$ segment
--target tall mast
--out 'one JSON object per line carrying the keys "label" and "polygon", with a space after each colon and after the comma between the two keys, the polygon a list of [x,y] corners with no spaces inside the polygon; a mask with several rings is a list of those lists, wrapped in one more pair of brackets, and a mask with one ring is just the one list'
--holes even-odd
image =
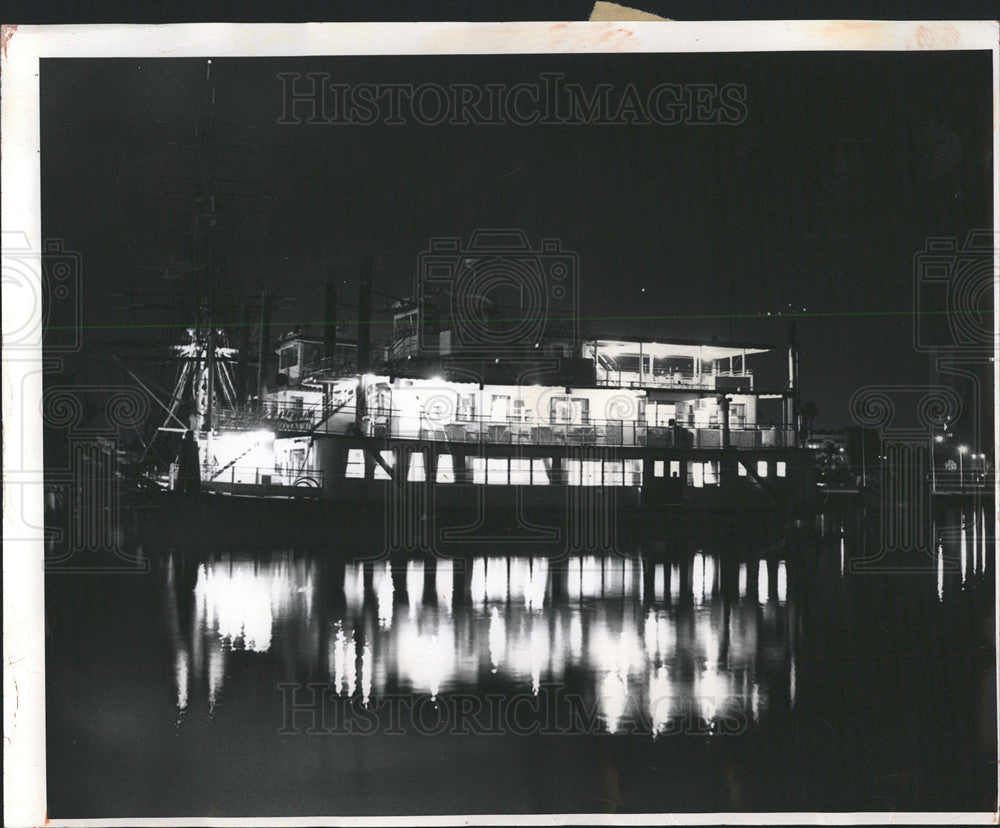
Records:
{"label": "tall mast", "polygon": [[261,297],[260,332],[258,359],[257,388],[258,405],[262,404],[265,391],[266,375],[266,368],[269,354],[271,313],[271,296],[267,290],[262,290]]}
{"label": "tall mast", "polygon": [[363,374],[369,370],[369,360],[371,345],[371,318],[373,253],[370,248],[366,248],[362,255],[359,283],[358,312],[358,373]]}
{"label": "tall mast", "polygon": [[213,419],[213,403],[215,395],[216,379],[216,348],[214,310],[215,287],[214,282],[214,268],[213,271],[213,280],[209,288],[207,343],[207,388],[205,415],[203,424],[203,428],[207,431],[211,431]]}
{"label": "tall mast", "polygon": [[338,300],[337,286],[332,276],[329,276],[326,281],[325,292],[324,325],[324,355],[328,365],[332,365],[336,347],[337,304]]}

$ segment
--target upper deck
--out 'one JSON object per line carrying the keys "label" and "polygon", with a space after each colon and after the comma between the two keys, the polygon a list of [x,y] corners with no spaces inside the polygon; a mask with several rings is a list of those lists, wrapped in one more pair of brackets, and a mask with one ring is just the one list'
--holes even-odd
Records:
{"label": "upper deck", "polygon": [[734,391],[749,392],[753,390],[753,371],[747,366],[747,357],[772,351],[772,347],[755,345],[728,345],[675,342],[671,343],[627,338],[592,338],[583,343],[583,354],[593,360],[596,384],[607,387],[630,388],[649,388],[729,392]]}

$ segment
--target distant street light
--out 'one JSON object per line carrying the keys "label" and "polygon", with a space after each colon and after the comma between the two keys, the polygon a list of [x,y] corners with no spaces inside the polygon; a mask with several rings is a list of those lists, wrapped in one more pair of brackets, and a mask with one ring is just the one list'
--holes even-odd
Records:
{"label": "distant street light", "polygon": [[[931,473],[932,491],[936,492],[937,488],[936,474],[937,454],[933,445],[931,447],[931,458],[930,456]],[[946,437],[944,433],[933,436],[935,444],[941,444],[945,441]]]}
{"label": "distant street light", "polygon": [[968,452],[968,447],[965,445],[958,446],[959,460],[960,484],[960,488],[964,488],[964,474],[963,463],[964,455]]}

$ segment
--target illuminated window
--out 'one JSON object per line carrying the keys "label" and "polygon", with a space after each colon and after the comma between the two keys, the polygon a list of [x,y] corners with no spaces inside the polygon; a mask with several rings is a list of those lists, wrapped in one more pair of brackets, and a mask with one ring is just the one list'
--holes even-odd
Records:
{"label": "illuminated window", "polygon": [[486,458],[480,457],[468,457],[467,462],[472,471],[472,482],[475,484],[485,484],[486,480]]}
{"label": "illuminated window", "polygon": [[411,453],[407,479],[410,482],[424,482],[426,479],[425,462],[424,453],[420,451]]}
{"label": "illuminated window", "polygon": [[566,471],[566,477],[568,485],[577,486],[581,486],[581,475],[582,465],[580,460],[565,460],[564,464]]}
{"label": "illuminated window", "polygon": [[552,458],[531,458],[531,485],[548,485],[550,482],[550,473],[552,462]]}
{"label": "illuminated window", "polygon": [[[395,467],[395,454],[393,450],[387,450],[379,452],[384,464],[391,469]],[[381,464],[376,463],[374,467],[374,479],[379,480],[390,480],[390,476]]]}
{"label": "illuminated window", "polygon": [[491,418],[493,422],[506,422],[510,415],[510,409],[511,397],[508,395],[493,395],[491,405]]}
{"label": "illuminated window", "polygon": [[365,478],[365,467],[363,450],[359,449],[349,449],[346,465],[345,478]]}
{"label": "illuminated window", "polygon": [[454,475],[453,456],[450,454],[440,454],[438,460],[436,474],[436,481],[439,483],[450,483],[454,482]]}
{"label": "illuminated window", "polygon": [[511,485],[530,485],[531,481],[531,462],[530,458],[512,458],[510,461],[510,481]]}
{"label": "illuminated window", "polygon": [[785,477],[787,470],[787,466],[785,461],[776,461],[776,476],[781,477]]}
{"label": "illuminated window", "polygon": [[737,462],[737,468],[738,476],[742,477],[746,477],[748,474],[746,467],[744,466],[742,462]]}
{"label": "illuminated window", "polygon": [[670,461],[670,477],[674,478],[680,476],[680,461]]}
{"label": "illuminated window", "polygon": [[624,485],[629,486],[641,486],[643,482],[643,463],[641,459],[630,459],[623,462],[625,463],[624,473]]}
{"label": "illuminated window", "polygon": [[768,477],[768,465],[766,460],[762,460],[757,462],[757,472],[758,476],[763,477]]}
{"label": "illuminated window", "polygon": [[571,422],[572,416],[572,411],[569,397],[554,397],[550,399],[550,422],[553,424]]}
{"label": "illuminated window", "polygon": [[559,396],[550,398],[550,424],[589,424],[589,399]]}
{"label": "illuminated window", "polygon": [[609,460],[604,462],[604,471],[603,484],[607,486],[619,486],[624,485],[624,461],[618,460]]}
{"label": "illuminated window", "polygon": [[476,420],[476,394],[471,393],[469,394],[459,394],[456,415],[456,420],[469,422]]}
{"label": "illuminated window", "polygon": [[658,460],[654,462],[654,477],[664,477],[664,461]]}
{"label": "illuminated window", "polygon": [[600,486],[602,483],[602,461],[598,460],[584,460],[582,468],[582,485],[587,486]]}
{"label": "illuminated window", "polygon": [[487,468],[486,483],[491,484],[506,485],[508,482],[508,460],[505,458],[489,458],[487,464]]}
{"label": "illuminated window", "polygon": [[699,488],[704,486],[704,465],[699,462],[693,462],[688,464],[689,484],[695,487]]}
{"label": "illuminated window", "polygon": [[704,485],[718,485],[719,481],[719,465],[718,461],[708,461],[704,463]]}

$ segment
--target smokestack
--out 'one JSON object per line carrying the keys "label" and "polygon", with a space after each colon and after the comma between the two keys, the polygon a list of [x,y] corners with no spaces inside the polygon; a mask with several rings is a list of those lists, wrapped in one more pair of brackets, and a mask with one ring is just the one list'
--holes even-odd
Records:
{"label": "smokestack", "polygon": [[324,355],[327,360],[332,360],[335,354],[338,298],[337,293],[337,285],[332,277],[327,279],[325,291],[324,326]]}
{"label": "smokestack", "polygon": [[794,445],[798,446],[799,434],[798,422],[799,418],[799,387],[798,364],[798,345],[796,324],[794,320],[790,320],[788,324],[788,336],[789,344],[788,348],[789,374],[789,403],[788,424],[792,429]]}
{"label": "smokestack", "polygon": [[249,303],[245,298],[241,302],[238,350],[238,364],[236,373],[234,377],[234,382],[237,406],[243,406],[246,402],[249,395],[248,390],[250,384],[249,361],[250,341],[252,326]]}
{"label": "smokestack", "polygon": [[789,388],[796,391],[798,387],[798,353],[797,330],[795,321],[789,320],[788,325]]}
{"label": "smokestack", "polygon": [[261,302],[260,336],[258,359],[257,393],[262,401],[266,388],[267,366],[269,361],[270,345],[271,310],[271,296],[265,289],[262,293]]}
{"label": "smokestack", "polygon": [[371,310],[373,255],[369,248],[362,256],[359,283],[358,312],[358,373],[363,374],[369,372],[369,357],[371,346]]}

